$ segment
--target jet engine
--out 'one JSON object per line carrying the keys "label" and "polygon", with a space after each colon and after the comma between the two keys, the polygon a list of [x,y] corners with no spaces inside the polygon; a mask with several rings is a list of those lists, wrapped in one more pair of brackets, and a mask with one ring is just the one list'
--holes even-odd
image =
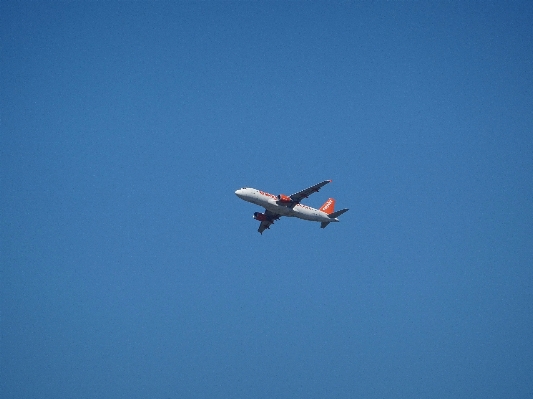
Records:
{"label": "jet engine", "polygon": [[253,215],[253,218],[256,220],[260,221],[264,221],[268,220],[267,216],[264,214],[259,212],[255,212]]}
{"label": "jet engine", "polygon": [[288,204],[292,203],[292,199],[290,197],[283,194],[281,194],[277,196],[279,202],[281,203]]}

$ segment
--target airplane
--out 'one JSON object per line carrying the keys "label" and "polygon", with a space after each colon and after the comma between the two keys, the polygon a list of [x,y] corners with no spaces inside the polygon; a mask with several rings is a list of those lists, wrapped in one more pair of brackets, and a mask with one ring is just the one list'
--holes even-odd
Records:
{"label": "airplane", "polygon": [[321,223],[321,228],[325,228],[330,222],[339,222],[338,217],[349,210],[344,209],[334,212],[335,199],[330,198],[318,209],[316,209],[299,203],[313,193],[317,192],[325,185],[331,182],[331,180],[326,180],[322,182],[298,192],[289,196],[282,194],[276,196],[272,194],[252,188],[244,187],[235,191],[236,196],[244,200],[266,208],[264,213],[256,212],[253,214],[253,218],[261,222],[258,231],[261,235],[265,229],[269,229],[272,224],[282,216],[293,217],[311,221],[316,221]]}

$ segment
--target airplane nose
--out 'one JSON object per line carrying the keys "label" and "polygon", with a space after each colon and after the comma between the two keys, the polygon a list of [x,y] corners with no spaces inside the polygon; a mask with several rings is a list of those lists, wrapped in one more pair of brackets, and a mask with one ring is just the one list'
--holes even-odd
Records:
{"label": "airplane nose", "polygon": [[235,193],[239,198],[245,200],[247,197],[247,193],[245,189],[242,188],[237,190],[236,189]]}

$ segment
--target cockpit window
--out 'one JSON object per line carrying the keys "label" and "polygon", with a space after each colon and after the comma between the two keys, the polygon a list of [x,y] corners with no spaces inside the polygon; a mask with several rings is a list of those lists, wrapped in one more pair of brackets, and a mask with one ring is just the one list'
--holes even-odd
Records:
{"label": "cockpit window", "polygon": [[240,189],[246,189],[248,187],[243,187]]}

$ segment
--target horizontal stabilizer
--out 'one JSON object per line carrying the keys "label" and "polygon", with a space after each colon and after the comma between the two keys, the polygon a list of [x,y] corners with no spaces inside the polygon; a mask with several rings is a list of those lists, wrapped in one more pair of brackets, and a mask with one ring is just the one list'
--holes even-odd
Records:
{"label": "horizontal stabilizer", "polygon": [[[328,215],[331,218],[336,218],[349,210],[350,209],[345,208],[345,209],[340,210],[332,213]],[[328,223],[330,222],[325,222]]]}
{"label": "horizontal stabilizer", "polygon": [[321,222],[321,228],[323,228],[327,227],[327,225],[331,222]]}

